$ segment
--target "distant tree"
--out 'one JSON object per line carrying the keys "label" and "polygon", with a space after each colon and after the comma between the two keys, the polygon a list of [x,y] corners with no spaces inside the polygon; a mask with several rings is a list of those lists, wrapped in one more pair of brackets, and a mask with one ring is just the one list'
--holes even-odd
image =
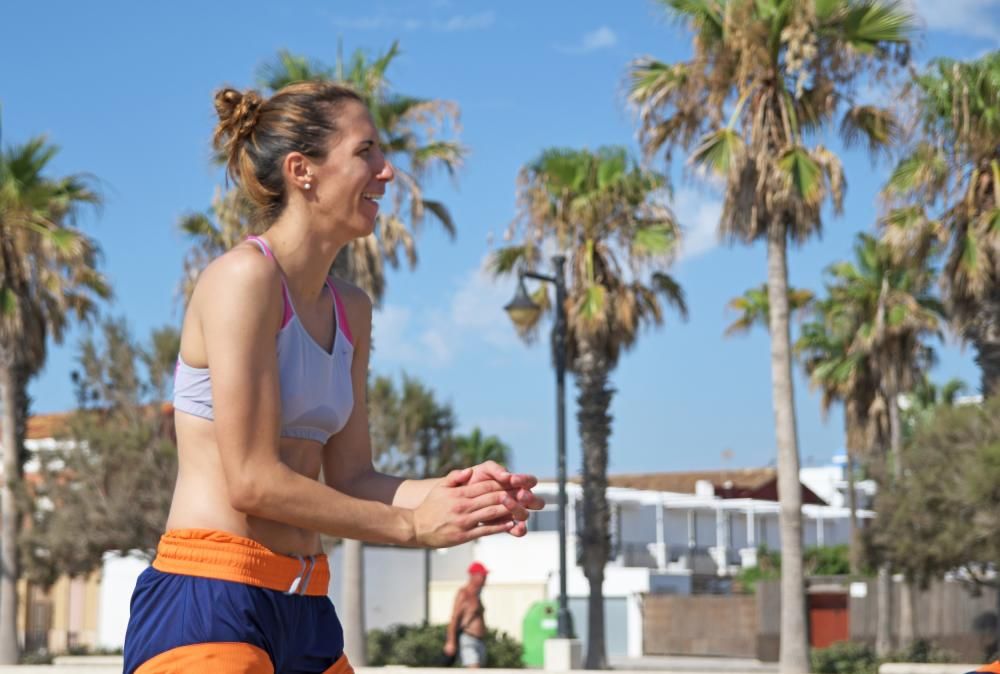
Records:
{"label": "distant tree", "polygon": [[177,294],[186,304],[194,290],[199,275],[209,262],[242,241],[250,234],[259,234],[263,228],[250,217],[252,209],[242,192],[234,189],[223,193],[217,190],[208,213],[190,213],[183,216],[177,225],[182,233],[191,240],[192,246],[186,254],[183,263],[183,271]]}
{"label": "distant tree", "polygon": [[943,407],[952,407],[957,403],[960,395],[968,388],[964,381],[954,377],[941,385],[936,384],[924,373],[922,378],[917,382],[910,393],[905,399],[905,405],[901,411],[902,432],[904,441],[911,441],[917,430],[921,425],[929,423],[937,412]]}
{"label": "distant tree", "polygon": [[[644,167],[620,145],[593,149],[548,148],[522,169],[518,181],[518,214],[509,231],[511,244],[497,250],[492,264],[499,275],[537,269],[546,246],[566,255],[566,353],[553,353],[554,358],[566,358],[567,370],[573,373],[578,391],[577,419],[583,454],[583,526],[580,531],[583,567],[589,585],[586,668],[607,668],[602,590],[605,566],[610,554],[610,512],[606,495],[609,439],[612,425],[611,402],[614,391],[608,381],[623,352],[636,345],[643,327],[662,325],[665,306],[672,306],[686,319],[687,311],[681,286],[665,271],[678,249],[680,228],[666,204],[667,178]],[[520,327],[524,339],[531,339],[541,323],[541,315],[553,312],[548,287],[540,286],[533,299],[544,309],[530,326]]]}
{"label": "distant tree", "polygon": [[17,622],[18,534],[21,523],[17,501],[23,458],[21,443],[28,405],[26,389],[28,380],[45,365],[47,338],[60,342],[72,318],[85,321],[95,313],[97,300],[109,298],[111,290],[103,276],[97,271],[100,250],[95,241],[74,226],[76,215],[83,206],[99,204],[101,199],[86,175],[48,176],[58,148],[38,136],[21,145],[8,148],[0,154],[0,426],[2,430],[3,478],[0,482],[0,665],[18,662]]}
{"label": "distant tree", "polygon": [[91,334],[80,343],[79,370],[72,372],[79,407],[58,435],[59,449],[38,451],[40,470],[24,500],[33,505],[30,521],[20,544],[26,575],[33,581],[47,586],[64,574],[75,577],[100,568],[105,552],[138,553],[151,559],[166,522],[172,495],[177,463],[172,418],[163,404],[179,342],[177,332],[170,327],[154,331],[147,346],[135,343],[123,319],[107,319],[101,324],[99,336]]}
{"label": "distant tree", "polygon": [[798,442],[793,393],[787,281],[789,243],[805,241],[821,232],[825,204],[840,212],[845,185],[839,158],[821,143],[832,135],[837,116],[846,145],[862,144],[873,153],[892,147],[900,128],[890,111],[859,99],[863,86],[884,83],[896,64],[906,64],[915,18],[902,3],[871,0],[660,0],[667,14],[690,28],[692,50],[689,60],[668,64],[649,57],[632,62],[629,97],[640,115],[640,139],[648,155],[688,152],[690,166],[707,168],[725,181],[725,197],[718,231],[726,238],[742,243],[767,242],[772,386],[780,493],[780,522],[783,558],[780,672],[806,672],[809,667],[805,599],[802,564]]}
{"label": "distant tree", "polygon": [[858,465],[864,469],[888,442],[888,422],[884,400],[878,385],[877,372],[869,355],[852,347],[857,327],[856,321],[839,310],[832,299],[825,297],[812,303],[809,321],[803,324],[800,335],[794,346],[795,352],[810,379],[810,387],[821,391],[821,410],[824,417],[836,403],[843,404],[848,489],[850,558],[851,573],[861,573],[863,549],[857,514],[857,496],[855,483]]}
{"label": "distant tree", "polygon": [[939,408],[929,423],[919,426],[913,439],[904,449],[905,467],[900,477],[877,494],[876,506],[879,516],[872,524],[873,541],[897,569],[924,586],[951,570],[976,584],[1000,587],[994,570],[1000,566],[1000,509],[996,508],[1000,500],[1000,401],[995,396],[984,404]]}
{"label": "distant tree", "polygon": [[[769,330],[769,304],[767,287],[766,283],[757,287],[746,290],[743,295],[732,298],[727,304],[727,309],[736,314],[736,319],[725,329],[724,336],[730,336],[747,333],[755,326],[761,326]],[[787,290],[789,312],[802,312],[809,309],[814,299],[813,293],[806,289],[791,288]]]}
{"label": "distant tree", "polygon": [[454,441],[454,454],[455,464],[450,467],[457,468],[472,465],[477,465],[486,461],[494,461],[509,468],[512,455],[511,448],[498,437],[491,435],[484,435],[481,429],[477,426],[472,429],[469,434],[456,437]]}
{"label": "distant tree", "polygon": [[399,388],[389,377],[379,376],[370,384],[369,395],[370,421],[374,459],[379,470],[391,474],[413,478],[419,478],[439,475],[453,464],[455,415],[451,405],[438,401],[433,391],[419,380],[403,373]]}
{"label": "distant tree", "polygon": [[981,371],[981,392],[988,397],[1000,392],[1000,113],[1000,51],[995,50],[967,63],[946,58],[934,59],[913,81],[919,127],[912,143],[908,145],[884,189],[894,209],[885,220],[887,238],[904,249],[943,245],[944,263],[940,281],[951,324],[960,337],[973,344]]}

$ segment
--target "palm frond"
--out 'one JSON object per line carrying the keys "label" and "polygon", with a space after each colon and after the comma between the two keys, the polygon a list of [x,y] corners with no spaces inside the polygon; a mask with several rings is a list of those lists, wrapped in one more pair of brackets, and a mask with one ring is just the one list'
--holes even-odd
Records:
{"label": "palm frond", "polygon": [[691,155],[690,160],[693,164],[705,166],[717,174],[723,176],[728,176],[732,168],[740,158],[745,149],[743,141],[738,132],[733,129],[723,128],[704,136],[698,146]]}
{"label": "palm frond", "polygon": [[842,121],[840,131],[846,147],[850,148],[856,146],[861,142],[865,143],[869,152],[874,153],[891,150],[898,142],[901,136],[901,127],[891,110],[870,105],[860,105],[852,107],[846,111]]}
{"label": "palm frond", "polygon": [[844,38],[852,47],[860,52],[871,52],[886,44],[907,44],[916,31],[916,17],[899,2],[894,0],[862,0],[851,4],[845,12],[842,24]]}
{"label": "palm frond", "polygon": [[785,179],[798,197],[804,201],[811,203],[817,202],[822,194],[822,169],[805,148],[799,147],[793,147],[781,155],[777,165],[783,171]]}

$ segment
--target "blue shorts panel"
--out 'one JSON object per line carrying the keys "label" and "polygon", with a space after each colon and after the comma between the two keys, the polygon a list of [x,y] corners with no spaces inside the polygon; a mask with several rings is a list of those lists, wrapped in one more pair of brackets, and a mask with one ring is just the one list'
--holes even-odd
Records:
{"label": "blue shorts panel", "polygon": [[300,596],[230,581],[161,572],[151,567],[139,576],[131,601],[131,610],[124,647],[125,674],[132,674],[144,662],[171,649],[194,644],[225,642],[247,643],[260,648],[269,655],[277,673],[299,674],[320,673],[334,664],[343,652],[343,631],[333,605],[326,596]]}

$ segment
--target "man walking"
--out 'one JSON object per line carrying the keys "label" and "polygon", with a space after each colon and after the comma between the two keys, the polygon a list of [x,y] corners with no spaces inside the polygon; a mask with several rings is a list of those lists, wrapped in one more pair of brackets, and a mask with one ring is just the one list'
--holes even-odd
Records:
{"label": "man walking", "polygon": [[457,651],[462,667],[477,668],[485,666],[486,656],[485,641],[486,629],[484,617],[484,608],[480,596],[488,572],[485,566],[479,562],[473,562],[468,568],[468,581],[457,593],[444,647],[444,653],[450,657],[455,656]]}

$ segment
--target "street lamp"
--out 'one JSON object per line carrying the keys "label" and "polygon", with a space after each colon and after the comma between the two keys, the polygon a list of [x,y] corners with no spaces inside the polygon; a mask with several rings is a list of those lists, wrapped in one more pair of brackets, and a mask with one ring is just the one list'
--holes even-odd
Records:
{"label": "street lamp", "polygon": [[566,476],[565,421],[565,389],[566,325],[565,302],[566,295],[564,271],[565,257],[560,254],[552,257],[554,274],[551,276],[523,270],[519,275],[518,288],[514,298],[504,307],[513,322],[520,327],[531,325],[539,316],[541,309],[530,297],[525,289],[524,278],[530,278],[554,284],[556,289],[556,317],[551,336],[556,373],[557,422],[556,429],[558,497],[559,577],[559,591],[557,621],[557,636],[562,639],[573,639],[572,621],[567,602]]}

